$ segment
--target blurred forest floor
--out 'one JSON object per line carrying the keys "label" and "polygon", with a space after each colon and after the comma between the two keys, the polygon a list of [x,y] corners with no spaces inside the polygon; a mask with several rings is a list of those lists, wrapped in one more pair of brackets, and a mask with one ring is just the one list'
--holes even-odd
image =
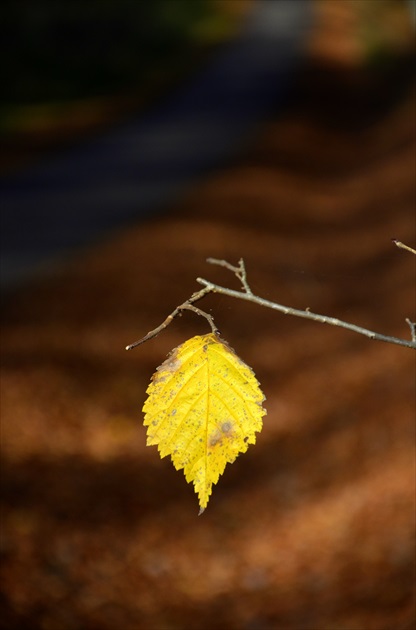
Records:
{"label": "blurred forest floor", "polygon": [[291,103],[270,122],[243,157],[195,188],[164,215],[144,222],[81,255],[55,276],[16,293],[4,303],[2,317],[2,596],[0,626],[9,629],[74,630],[198,629],[325,630],[409,630],[414,627],[415,531],[415,352],[370,340],[346,331],[289,317],[221,296],[210,296],[200,306],[211,310],[224,338],[255,371],[267,398],[267,415],[256,445],[227,469],[214,491],[207,511],[198,519],[197,499],[183,477],[152,448],[146,448],[141,410],[150,376],[171,349],[189,337],[207,331],[205,322],[187,313],[154,340],[128,354],[123,347],[157,325],[196,288],[196,275],[237,287],[227,271],[204,265],[208,255],[235,261],[244,256],[253,292],[281,303],[335,316],[390,335],[410,336],[404,317],[415,318],[414,258],[390,244],[392,236],[414,246],[415,230],[415,91],[399,70],[368,81],[336,46],[337,36],[332,47],[314,39],[308,64],[298,76]]}

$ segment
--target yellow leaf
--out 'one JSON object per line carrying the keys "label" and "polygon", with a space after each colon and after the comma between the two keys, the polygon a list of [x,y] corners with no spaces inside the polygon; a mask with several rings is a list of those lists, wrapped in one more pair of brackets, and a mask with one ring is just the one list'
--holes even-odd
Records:
{"label": "yellow leaf", "polygon": [[145,415],[144,424],[147,428],[147,445],[157,445],[162,458],[170,454],[176,470],[183,469],[187,482],[193,482],[195,490],[199,497],[200,513],[205,509],[212,491],[212,485],[216,483],[228,462],[233,462],[239,454],[245,452],[250,444],[255,443],[255,433],[262,430],[262,418],[267,412],[262,406],[264,396],[252,370],[241,361],[227,343],[212,333],[202,336],[195,336],[173,350],[163,364],[157,369],[147,390],[148,396],[143,408]]}

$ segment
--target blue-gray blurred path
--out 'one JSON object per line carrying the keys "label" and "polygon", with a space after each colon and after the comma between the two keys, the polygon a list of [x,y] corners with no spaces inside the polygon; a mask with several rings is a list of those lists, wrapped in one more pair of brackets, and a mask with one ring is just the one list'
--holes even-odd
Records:
{"label": "blue-gray blurred path", "polygon": [[169,202],[175,201],[188,184],[207,170],[219,165],[235,153],[271,108],[275,108],[284,95],[288,78],[299,56],[311,16],[309,0],[264,0],[256,3],[239,38],[221,50],[206,69],[195,80],[151,112],[105,133],[101,136],[0,181],[1,225],[1,287],[12,287],[66,255],[74,248],[85,245],[116,227],[146,216]]}

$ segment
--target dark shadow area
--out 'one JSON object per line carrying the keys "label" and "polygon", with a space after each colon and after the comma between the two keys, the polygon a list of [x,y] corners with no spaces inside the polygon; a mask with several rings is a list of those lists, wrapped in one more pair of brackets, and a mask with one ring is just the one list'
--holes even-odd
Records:
{"label": "dark shadow area", "polygon": [[310,5],[304,0],[295,3],[285,0],[280,2],[260,2],[254,4],[242,30],[228,46],[223,46],[199,74],[149,111],[133,116],[99,136],[58,155],[51,156],[18,172],[7,175],[0,181],[1,205],[1,271],[2,287],[11,287],[32,276],[35,270],[46,270],[74,250],[103,238],[113,230],[153,215],[184,195],[188,187],[205,174],[226,164],[253,137],[261,120],[275,105],[283,100],[291,73],[296,65],[304,37],[310,22]]}

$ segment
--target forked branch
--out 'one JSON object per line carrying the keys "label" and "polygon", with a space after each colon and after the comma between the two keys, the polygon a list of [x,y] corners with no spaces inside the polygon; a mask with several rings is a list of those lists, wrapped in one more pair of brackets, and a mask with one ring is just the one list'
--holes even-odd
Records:
{"label": "forked branch", "polygon": [[[216,293],[243,300],[278,311],[286,315],[290,315],[343,328],[362,335],[374,340],[381,341],[414,349],[416,349],[416,322],[405,319],[410,328],[411,339],[409,340],[381,334],[359,326],[328,316],[314,313],[308,309],[300,310],[267,300],[254,294],[248,283],[244,262],[241,258],[237,267],[224,260],[208,258],[208,263],[223,267],[234,273],[242,285],[241,290],[234,290],[211,282],[203,278],[196,278],[197,282],[204,286],[201,290],[193,293],[189,299],[179,306],[156,328],[148,333],[141,339],[127,346],[125,350],[130,350],[154,337],[167,327],[183,310],[190,310],[207,319],[213,333],[218,335],[212,316],[193,305],[210,293]],[[416,250],[392,238],[396,246],[416,254]]]}
{"label": "forked branch", "polygon": [[212,291],[208,288],[204,288],[199,291],[194,293],[191,297],[182,304],[175,308],[173,312],[157,327],[149,332],[142,338],[126,346],[125,350],[130,350],[142,344],[158,335],[163,330],[172,322],[174,318],[181,314],[183,310],[190,310],[206,319],[210,325],[213,333],[218,335],[218,331],[215,326],[214,321],[212,316],[193,305],[197,301]]}

